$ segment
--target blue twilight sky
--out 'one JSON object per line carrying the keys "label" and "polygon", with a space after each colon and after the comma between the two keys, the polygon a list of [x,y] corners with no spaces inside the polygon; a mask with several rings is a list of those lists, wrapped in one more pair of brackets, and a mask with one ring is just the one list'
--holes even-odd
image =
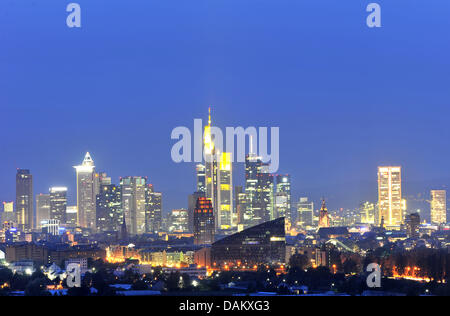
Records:
{"label": "blue twilight sky", "polygon": [[[414,196],[431,188],[450,185],[449,157],[450,115],[450,0],[400,0],[378,1],[382,7],[382,29],[370,29],[365,25],[367,0],[77,0],[82,9],[82,29],[70,29],[65,25],[67,0],[1,0],[0,9],[0,200],[13,200],[15,196],[15,168],[30,168],[35,178],[35,193],[46,192],[53,185],[69,186],[69,203],[75,203],[75,174],[72,166],[81,162],[86,151],[90,151],[98,169],[108,172],[117,183],[119,176],[144,175],[164,194],[164,211],[187,206],[187,195],[195,189],[194,164],[174,164],[170,159],[171,131],[176,126],[192,127],[194,118],[206,118],[208,105],[213,105],[213,122],[219,126],[280,126],[280,172],[292,174],[293,197],[310,196],[316,201],[322,196],[328,197],[330,208],[355,207],[363,200],[376,200],[376,167],[382,164],[398,164],[404,167],[405,195]],[[235,166],[235,185],[243,182],[243,166]]]}

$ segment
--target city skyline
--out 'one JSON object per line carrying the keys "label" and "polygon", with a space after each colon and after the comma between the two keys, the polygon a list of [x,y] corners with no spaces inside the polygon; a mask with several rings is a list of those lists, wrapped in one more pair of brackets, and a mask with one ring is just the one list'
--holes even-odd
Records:
{"label": "city skyline", "polygon": [[[425,186],[422,187],[422,191],[425,195],[423,197],[423,201],[428,205],[424,208],[420,209],[423,217],[427,220],[431,219],[431,213],[430,206],[431,200],[426,195],[433,191],[441,189],[446,189],[446,185],[432,185],[430,189]],[[317,202],[322,200],[325,195],[321,193],[320,198],[314,197],[315,193],[303,192],[297,196],[293,195],[294,204],[291,205],[291,210],[296,209],[296,204],[295,200],[306,196],[311,199]],[[356,210],[362,202],[377,202],[379,199],[379,197],[375,196],[371,199],[361,199],[358,203],[348,207],[334,206],[333,209],[340,210],[338,209],[352,210]],[[71,190],[67,188],[71,185],[65,185],[63,186],[58,186],[65,188],[69,194],[67,194],[68,200],[68,205],[77,205],[77,190]],[[93,171],[88,171],[91,172],[96,172],[93,165],[93,161],[91,157],[89,152],[87,152],[82,165],[74,167],[75,169],[80,168],[84,169],[88,168],[92,168]],[[198,177],[196,168],[198,168],[198,163],[187,163],[188,165],[192,165],[194,169],[191,176],[195,184],[188,196],[194,192],[198,189],[198,185],[196,177]],[[187,209],[188,206],[185,200],[183,205],[178,205],[178,207],[172,208],[167,207],[163,209],[165,215],[169,214],[172,210],[177,209]],[[109,177],[108,178],[110,182],[111,180],[113,184],[119,185],[123,178],[130,177],[142,177],[148,179],[147,175],[142,176],[119,176],[116,182]],[[233,170],[232,177],[235,177],[239,179],[238,181],[242,179],[242,175],[234,174],[238,172],[246,173],[242,168],[235,168],[239,171]],[[48,193],[48,191],[40,192],[35,190],[33,186],[34,195],[34,199],[32,203],[35,205],[36,201],[35,197],[38,195]],[[246,181],[239,182],[233,181],[233,187],[240,186],[245,186]],[[415,212],[417,208],[415,209],[413,207],[406,209],[407,212],[403,215]],[[233,162],[233,169],[237,166],[241,165],[245,165],[245,163],[241,163]],[[411,197],[401,193],[401,197],[406,200]],[[13,197],[12,199],[4,199],[3,202],[16,201]],[[93,206],[95,210],[95,196],[98,192],[93,195]],[[381,168],[389,168],[386,166],[378,166],[378,173]],[[405,183],[403,179],[401,183],[403,190],[404,190]],[[52,184],[49,188],[50,191],[54,187],[59,187]],[[282,176],[282,174],[272,174],[277,177]],[[87,159],[89,166],[83,166],[86,162]],[[327,195],[327,206],[330,198]],[[23,170],[27,171],[28,169],[16,169],[19,170]],[[36,180],[33,180],[33,185],[35,185]],[[277,193],[274,186],[274,192],[276,196],[276,192]],[[100,169],[103,173],[106,170]],[[319,211],[319,208],[316,208],[315,211]],[[170,205],[174,205],[170,203],[164,202]],[[93,184],[95,179],[92,177]],[[14,204],[14,208],[16,208],[16,204]],[[75,189],[77,186],[75,182]],[[286,174],[290,177],[290,174]],[[372,182],[376,183],[376,180]],[[377,191],[376,191],[378,196],[378,189]],[[37,208],[35,208],[35,209],[37,213]],[[31,173],[33,175],[32,170]],[[92,173],[93,177],[94,173]],[[44,179],[40,180],[43,181]]]}
{"label": "city skyline", "polygon": [[450,1],[368,0],[364,1],[304,0],[88,1],[9,1],[0,1],[0,241],[0,296],[99,296],[146,297],[163,303],[167,311],[206,313],[237,311],[272,311],[281,315],[280,306],[291,308],[287,296],[295,305],[309,296],[450,296],[450,154],[449,57]]}

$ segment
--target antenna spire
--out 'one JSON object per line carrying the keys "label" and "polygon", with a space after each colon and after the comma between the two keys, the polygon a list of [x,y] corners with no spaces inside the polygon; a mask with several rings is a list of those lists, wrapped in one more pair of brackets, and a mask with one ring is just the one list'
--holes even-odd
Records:
{"label": "antenna spire", "polygon": [[211,126],[211,107],[209,107],[208,110],[209,114],[208,119],[208,125]]}

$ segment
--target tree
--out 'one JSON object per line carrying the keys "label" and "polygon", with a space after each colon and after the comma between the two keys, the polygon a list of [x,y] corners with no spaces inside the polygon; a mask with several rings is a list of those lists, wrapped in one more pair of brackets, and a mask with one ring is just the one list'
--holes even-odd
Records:
{"label": "tree", "polygon": [[46,290],[47,283],[47,279],[45,278],[37,278],[33,280],[26,286],[25,293],[26,296],[48,296],[52,295]]}
{"label": "tree", "polygon": [[137,280],[132,284],[131,289],[134,290],[148,290],[148,285],[145,281],[141,280]]}
{"label": "tree", "polygon": [[0,284],[2,284],[6,283],[10,284],[12,280],[14,275],[10,269],[5,268],[1,268],[0,271]]}
{"label": "tree", "polygon": [[343,269],[345,274],[357,273],[358,267],[357,263],[352,259],[350,258],[348,258],[344,263]]}
{"label": "tree", "polygon": [[296,254],[292,255],[289,261],[289,264],[290,268],[296,268],[305,269],[308,267],[309,263],[308,257],[306,255],[300,254]]}
{"label": "tree", "polygon": [[180,274],[177,270],[176,272],[171,272],[165,281],[165,286],[166,284],[167,291],[172,292],[170,291],[175,291],[179,289],[180,279]]}

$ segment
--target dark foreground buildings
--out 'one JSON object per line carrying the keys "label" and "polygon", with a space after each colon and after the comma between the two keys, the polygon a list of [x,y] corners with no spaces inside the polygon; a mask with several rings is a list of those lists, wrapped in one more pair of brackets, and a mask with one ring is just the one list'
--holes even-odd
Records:
{"label": "dark foreground buildings", "polygon": [[214,243],[211,248],[211,262],[217,266],[252,266],[262,264],[279,264],[285,262],[286,241],[285,240],[285,218],[282,217],[275,220],[263,223],[249,228],[220,240]]}
{"label": "dark foreground buildings", "polygon": [[106,256],[106,251],[93,245],[83,245],[70,247],[67,245],[43,245],[32,243],[25,243],[16,243],[11,245],[7,245],[5,250],[6,260],[8,262],[15,262],[27,260],[31,260],[37,265],[47,265],[53,263],[62,266],[65,260],[79,258],[92,258],[92,260],[100,259],[105,260]]}

